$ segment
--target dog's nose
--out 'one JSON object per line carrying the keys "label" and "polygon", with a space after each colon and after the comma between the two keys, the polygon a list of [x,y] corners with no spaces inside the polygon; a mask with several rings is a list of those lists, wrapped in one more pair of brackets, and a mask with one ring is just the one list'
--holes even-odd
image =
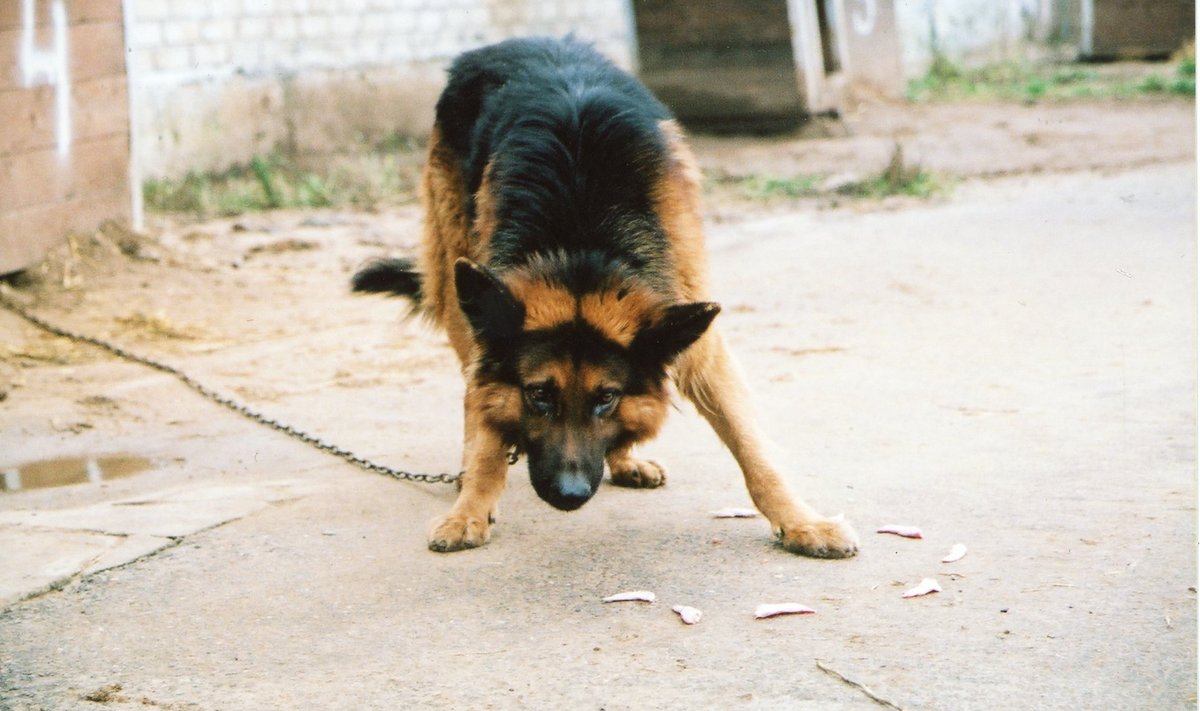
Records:
{"label": "dog's nose", "polygon": [[568,511],[577,509],[589,500],[594,493],[590,482],[586,476],[577,470],[568,470],[561,473],[556,477],[554,491],[555,495],[553,500],[549,502],[558,509]]}

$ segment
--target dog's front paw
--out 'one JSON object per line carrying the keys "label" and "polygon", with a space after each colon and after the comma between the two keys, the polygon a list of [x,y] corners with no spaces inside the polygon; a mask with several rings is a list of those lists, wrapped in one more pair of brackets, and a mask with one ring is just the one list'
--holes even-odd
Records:
{"label": "dog's front paw", "polygon": [[856,555],[858,548],[858,536],[840,517],[833,519],[818,519],[790,525],[775,526],[775,531],[783,547],[790,552],[816,558],[846,558]]}
{"label": "dog's front paw", "polygon": [[428,546],[430,550],[438,552],[449,552],[479,547],[486,543],[490,535],[489,520],[471,516],[451,513],[435,522],[428,537]]}
{"label": "dog's front paw", "polygon": [[612,483],[619,486],[635,488],[658,488],[666,483],[666,469],[656,461],[628,459],[619,466],[612,468],[611,475]]}

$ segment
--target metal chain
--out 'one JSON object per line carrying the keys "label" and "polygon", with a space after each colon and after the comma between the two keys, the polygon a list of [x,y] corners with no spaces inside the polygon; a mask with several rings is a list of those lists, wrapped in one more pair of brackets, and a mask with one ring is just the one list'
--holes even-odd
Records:
{"label": "metal chain", "polygon": [[[198,381],[177,368],[162,362],[137,354],[106,340],[68,330],[46,321],[12,300],[0,291],[0,304],[30,323],[53,335],[88,344],[108,352],[118,357],[170,375],[205,398],[262,425],[266,426],[366,470],[396,479],[429,483],[454,483],[462,478],[463,472],[434,474],[418,473],[397,469],[371,461],[339,446],[326,442],[320,438],[262,414],[230,397],[221,394]],[[516,463],[517,457],[514,449],[509,455],[509,464]]]}

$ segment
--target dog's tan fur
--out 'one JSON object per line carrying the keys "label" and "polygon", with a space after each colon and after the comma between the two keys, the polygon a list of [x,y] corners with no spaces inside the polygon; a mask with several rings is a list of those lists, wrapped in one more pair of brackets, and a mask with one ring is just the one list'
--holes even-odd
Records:
{"label": "dog's tan fur", "polygon": [[[488,169],[475,199],[475,220],[468,225],[464,179],[435,125],[421,187],[421,199],[426,212],[422,264],[425,313],[446,329],[469,385],[465,398],[464,480],[458,497],[450,512],[435,523],[429,536],[432,549],[449,550],[478,546],[486,542],[508,469],[503,431],[521,417],[521,393],[512,387],[478,381],[474,376],[478,347],[457,299],[454,282],[455,264],[462,259],[485,264],[494,220],[492,186]],[[770,463],[749,407],[747,390],[719,332],[713,326],[675,361],[672,376],[679,393],[694,403],[738,461],[754,504],[764,514],[786,550],[818,557],[843,557],[855,554],[857,543],[854,533],[841,522],[823,517],[788,491],[778,470]],[[526,307],[524,329],[544,329],[580,316],[611,341],[628,346],[643,325],[654,321],[667,305],[658,293],[636,283],[620,283],[594,294],[576,295],[540,278],[536,266],[501,275],[507,287]],[[670,295],[678,302],[708,301],[707,270],[700,214],[699,169],[679,127],[671,120],[659,123],[669,149],[667,169],[650,197],[668,240],[677,293]],[[665,419],[669,394],[663,391],[621,399],[616,418],[641,441],[655,436]],[[606,457],[613,483],[639,487],[659,487],[667,477],[662,465],[634,458],[631,444],[615,447]],[[602,378],[604,373],[574,372],[564,363],[556,371],[539,374],[563,385]]]}

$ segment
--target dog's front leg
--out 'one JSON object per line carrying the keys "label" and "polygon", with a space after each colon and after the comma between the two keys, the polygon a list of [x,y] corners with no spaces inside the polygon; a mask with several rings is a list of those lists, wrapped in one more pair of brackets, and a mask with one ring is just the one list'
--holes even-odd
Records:
{"label": "dog's front leg", "polygon": [[666,484],[666,469],[660,463],[650,460],[641,460],[632,456],[632,445],[625,445],[610,451],[606,457],[610,472],[611,481],[615,485],[634,488],[655,488]]}
{"label": "dog's front leg", "polygon": [[766,456],[764,439],[759,433],[750,408],[748,394],[739,372],[718,331],[710,330],[676,363],[676,379],[680,392],[693,402],[731,452],[742,469],[748,491],[756,507],[765,515],[784,548],[794,553],[823,558],[839,558],[853,556],[857,551],[857,536],[850,527],[838,519],[823,517],[801,499],[792,495],[778,472]]}
{"label": "dog's front leg", "polygon": [[505,485],[508,465],[508,453],[501,436],[475,412],[468,405],[466,428],[464,460],[465,468],[458,497],[449,513],[435,521],[429,535],[428,544],[432,551],[447,552],[482,546],[489,539],[492,516]]}

